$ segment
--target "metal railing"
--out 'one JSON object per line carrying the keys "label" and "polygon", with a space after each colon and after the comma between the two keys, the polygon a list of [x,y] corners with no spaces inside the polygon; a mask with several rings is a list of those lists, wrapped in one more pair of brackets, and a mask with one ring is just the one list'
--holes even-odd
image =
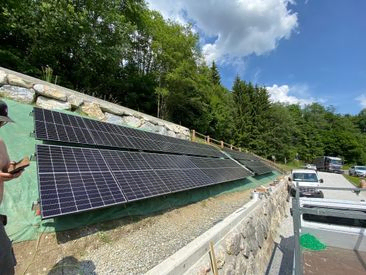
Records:
{"label": "metal railing", "polygon": [[[366,214],[358,211],[342,209],[343,210],[336,209],[315,207],[313,208],[301,207],[300,202],[300,194],[299,185],[297,181],[296,186],[296,194],[292,202],[292,208],[294,231],[294,240],[295,244],[294,251],[294,263],[295,267],[294,272],[295,275],[303,275],[303,258],[301,253],[300,240],[301,218],[301,214],[310,214],[320,216],[328,216],[344,218],[348,218],[361,219],[366,220]],[[321,187],[317,187],[317,189],[328,190],[352,191],[358,195],[362,191],[366,191],[366,188],[352,188],[330,187]]]}
{"label": "metal railing", "polygon": [[235,146],[232,144],[227,143],[221,140],[218,140],[214,139],[207,135],[205,135],[195,131],[196,130],[191,130],[191,141],[196,142],[202,142],[211,145],[215,146],[221,149],[227,148],[236,151],[240,152],[244,152],[252,154],[276,170],[285,175],[286,171],[279,166],[269,160],[268,160],[249,151],[240,147]]}

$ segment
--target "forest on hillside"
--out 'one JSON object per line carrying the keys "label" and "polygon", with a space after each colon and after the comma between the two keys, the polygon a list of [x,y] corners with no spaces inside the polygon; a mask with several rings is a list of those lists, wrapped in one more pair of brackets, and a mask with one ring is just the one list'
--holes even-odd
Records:
{"label": "forest on hillside", "polygon": [[177,123],[199,132],[249,150],[267,158],[274,156],[281,161],[297,158],[308,162],[320,155],[340,156],[348,163],[366,164],[366,109],[354,116],[337,114],[334,108],[315,103],[302,108],[298,105],[286,105],[270,102],[267,90],[263,87],[249,83],[237,76],[230,91],[221,84],[219,71],[215,63],[206,65],[199,46],[199,35],[191,31],[191,26],[183,26],[171,21],[167,21],[158,12],[149,10],[144,0],[122,0],[118,1],[106,0],[6,0],[0,7],[0,66],[39,78]]}

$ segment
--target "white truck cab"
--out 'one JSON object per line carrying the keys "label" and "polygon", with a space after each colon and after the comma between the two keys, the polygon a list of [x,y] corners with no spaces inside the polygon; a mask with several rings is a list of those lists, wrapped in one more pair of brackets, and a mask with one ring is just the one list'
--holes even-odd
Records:
{"label": "white truck cab", "polygon": [[300,193],[300,197],[310,197],[323,198],[324,196],[323,192],[322,191],[317,189],[323,181],[323,180],[319,178],[317,171],[309,169],[293,169],[289,178],[290,186],[290,194],[295,197],[295,190],[294,188],[298,182]]}

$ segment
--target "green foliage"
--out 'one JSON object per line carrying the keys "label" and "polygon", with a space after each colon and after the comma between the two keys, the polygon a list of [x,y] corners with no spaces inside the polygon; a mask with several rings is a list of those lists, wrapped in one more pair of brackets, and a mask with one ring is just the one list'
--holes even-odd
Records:
{"label": "green foliage", "polygon": [[278,161],[294,163],[309,162],[321,155],[341,156],[348,163],[366,164],[366,109],[355,116],[335,114],[334,108],[315,103],[304,107],[271,103],[266,89],[244,81],[237,75],[231,91],[222,86],[220,73],[215,62],[209,66],[205,65],[198,45],[199,38],[189,25],[183,26],[163,18],[158,12],[149,10],[143,0],[114,1],[110,0],[75,1],[65,0],[25,0],[21,1],[7,0],[0,7],[0,65],[5,67],[92,95],[177,123],[218,139],[252,151],[266,158],[276,157]]}

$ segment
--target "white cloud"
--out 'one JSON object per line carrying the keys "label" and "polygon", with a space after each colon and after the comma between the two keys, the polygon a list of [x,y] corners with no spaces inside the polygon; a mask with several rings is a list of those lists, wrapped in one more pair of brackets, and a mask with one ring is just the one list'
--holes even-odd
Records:
{"label": "white cloud", "polygon": [[[275,102],[279,102],[289,104],[298,104],[302,106],[310,104],[316,101],[315,100],[310,95],[308,99],[304,98],[299,98],[293,95],[288,95],[291,93],[296,95],[297,94],[301,94],[305,95],[304,90],[299,90],[296,86],[290,87],[287,85],[278,86],[275,84],[271,87],[266,87],[267,90],[270,96],[270,101]],[[307,90],[306,89],[306,94],[308,94]]]}
{"label": "white cloud", "polygon": [[181,23],[193,22],[194,27],[205,35],[205,42],[202,47],[207,62],[214,60],[220,63],[226,63],[234,61],[251,54],[262,55],[275,49],[282,38],[288,38],[298,25],[298,21],[297,14],[292,12],[288,7],[289,3],[294,3],[289,0],[236,0],[226,1],[214,0],[208,1],[186,0],[178,0],[174,1],[166,0],[148,0],[150,8],[160,11],[165,18],[169,18],[177,21]]}
{"label": "white cloud", "polygon": [[361,94],[361,95],[356,98],[356,99],[362,107],[362,108],[366,108],[366,98],[365,94]]}

